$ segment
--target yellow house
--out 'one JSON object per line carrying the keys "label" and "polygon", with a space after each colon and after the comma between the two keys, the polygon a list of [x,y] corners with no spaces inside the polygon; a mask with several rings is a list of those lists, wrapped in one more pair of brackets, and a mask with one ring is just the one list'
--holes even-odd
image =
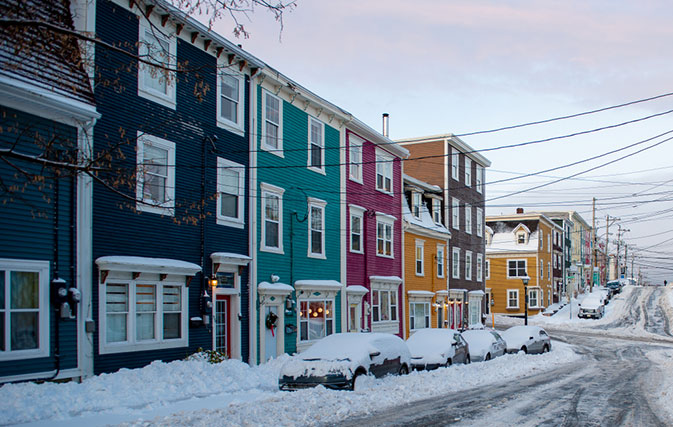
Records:
{"label": "yellow house", "polygon": [[405,201],[403,207],[404,253],[404,271],[405,291],[404,300],[406,317],[405,322],[405,338],[416,330],[426,328],[446,327],[448,300],[447,250],[451,233],[443,224],[443,214],[441,190],[438,186],[434,186],[405,175],[404,179],[405,189]]}
{"label": "yellow house", "polygon": [[526,303],[525,297],[524,278],[528,276],[528,315],[538,314],[551,304],[553,295],[552,246],[553,232],[557,227],[549,218],[539,213],[524,214],[522,209],[518,209],[515,215],[486,216],[486,286],[490,291],[491,309],[495,314],[524,315]]}

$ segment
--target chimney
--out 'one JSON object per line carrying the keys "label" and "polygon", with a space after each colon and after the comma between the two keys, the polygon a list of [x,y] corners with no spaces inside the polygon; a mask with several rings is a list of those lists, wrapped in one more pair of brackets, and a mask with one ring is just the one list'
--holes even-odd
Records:
{"label": "chimney", "polygon": [[517,214],[522,214],[524,213],[524,209],[522,208],[517,208],[516,211]]}
{"label": "chimney", "polygon": [[388,137],[389,137],[389,114],[387,113],[383,113],[382,117],[383,121],[383,136]]}

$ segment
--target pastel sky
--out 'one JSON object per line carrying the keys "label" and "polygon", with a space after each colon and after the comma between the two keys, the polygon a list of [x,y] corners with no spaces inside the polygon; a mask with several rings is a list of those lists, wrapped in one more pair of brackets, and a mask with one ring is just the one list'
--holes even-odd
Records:
{"label": "pastel sky", "polygon": [[[673,92],[671,83],[673,27],[670,23],[673,7],[669,1],[567,1],[514,0],[510,1],[390,0],[344,1],[298,0],[296,9],[285,15],[283,32],[270,14],[260,8],[243,21],[251,37],[237,40],[244,48],[313,92],[345,109],[376,129],[381,129],[381,113],[390,113],[391,139],[446,133],[462,134],[572,114]],[[487,174],[487,214],[512,213],[518,205],[528,210],[576,209],[591,224],[591,198],[596,196],[598,234],[604,237],[606,214],[621,218],[626,243],[640,256],[635,263],[647,277],[656,282],[673,279],[673,229],[671,197],[673,190],[673,139],[617,162],[618,158],[671,137],[673,133],[580,165],[505,183],[492,182],[565,165],[621,148],[672,130],[672,113],[599,132],[522,147],[482,152],[493,163]],[[673,95],[661,99],[576,119],[461,138],[477,150],[571,134],[673,110]],[[587,170],[607,162],[607,166],[549,186],[515,195],[509,194]],[[222,36],[231,37],[232,21],[220,20],[214,27]]]}

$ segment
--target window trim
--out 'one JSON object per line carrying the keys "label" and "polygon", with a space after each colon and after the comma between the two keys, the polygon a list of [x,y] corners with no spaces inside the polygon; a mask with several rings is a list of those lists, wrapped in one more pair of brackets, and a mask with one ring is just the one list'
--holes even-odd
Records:
{"label": "window trim", "polygon": [[452,198],[452,228],[458,230],[460,229],[460,202],[457,198],[453,197]]}
{"label": "window trim", "polygon": [[[319,297],[301,297],[297,299],[297,308],[298,312],[297,317],[297,323],[298,327],[297,336],[297,341],[300,345],[314,342],[327,336],[337,333],[337,328],[336,305],[335,298],[321,296]],[[326,313],[323,319],[325,333],[327,328],[326,324],[328,320],[332,320],[331,333],[318,338],[312,339],[309,338],[310,326],[307,321],[302,319],[308,319],[308,315],[306,318],[300,315],[302,303],[307,303],[307,313],[311,302],[322,302],[325,307],[328,302],[331,303],[332,309],[331,318],[328,318]],[[307,323],[307,339],[303,340],[302,338],[301,329],[302,323]]]}
{"label": "window trim", "polygon": [[472,206],[470,203],[466,203],[465,206],[465,231],[466,233],[471,235],[472,233]]}
{"label": "window trim", "polygon": [[411,194],[412,206],[411,208],[412,212],[412,216],[420,220],[422,211],[423,201],[423,196],[421,192],[416,191],[412,191]]}
{"label": "window trim", "polygon": [[[400,301],[399,294],[399,285],[395,285],[394,287],[382,286],[376,286],[372,285],[371,293],[372,295],[371,299],[372,303],[371,310],[371,319],[372,325],[385,325],[400,324],[399,314]],[[388,293],[388,319],[382,320],[381,292]],[[374,305],[374,293],[379,292],[378,301],[378,305]],[[379,307],[379,319],[375,321],[375,307]],[[395,295],[396,304],[391,304],[391,295]],[[394,314],[395,319],[392,318]]]}
{"label": "window trim", "polygon": [[[138,96],[149,100],[174,110],[176,109],[176,93],[177,81],[175,71],[168,71],[167,84],[167,93],[163,94],[151,88],[145,84],[145,72],[143,67],[150,67],[149,64],[138,62],[137,73],[138,88],[137,93]],[[168,46],[168,53],[169,57],[166,66],[170,68],[175,68],[176,61],[175,61],[177,49],[177,37],[168,37],[152,29],[148,23],[141,19],[139,23],[138,44],[138,56],[143,55],[142,50],[144,44],[148,44],[145,38],[146,31],[152,32],[154,38],[160,38],[167,42]]]}
{"label": "window trim", "polygon": [[[308,199],[307,214],[308,212],[307,229],[308,233],[307,238],[307,255],[309,258],[326,259],[325,235],[326,231],[325,223],[326,217],[326,209],[327,201],[309,197]],[[312,234],[313,233],[311,212],[312,208],[319,208],[321,212],[321,231],[320,229],[321,237],[321,246],[322,252],[318,253],[312,251],[312,242],[313,244]]]}
{"label": "window trim", "polygon": [[[510,265],[509,267],[510,262],[517,262],[517,263],[522,261],[524,264],[524,271],[527,275],[528,268],[527,267],[527,259],[507,259],[507,278],[510,279],[519,279],[527,276],[519,276],[521,275],[514,276],[510,276]],[[517,265],[516,269],[518,274],[519,267]]]}
{"label": "window trim", "polygon": [[466,155],[464,160],[465,166],[465,171],[464,169],[465,177],[465,186],[468,187],[472,187],[472,168],[471,170],[472,160],[468,157]]}
{"label": "window trim", "polygon": [[452,147],[451,150],[451,170],[452,178],[455,180],[459,180],[459,173],[460,153],[456,148]]}
{"label": "window trim", "polygon": [[[446,274],[446,246],[438,243],[437,248],[437,252],[436,257],[437,265],[436,274],[437,278],[445,278]],[[441,275],[439,269],[441,265]]]}
{"label": "window trim", "polygon": [[476,167],[476,191],[479,193],[483,193],[484,181],[484,172],[485,168],[479,164],[477,162]]}
{"label": "window trim", "polygon": [[484,222],[483,209],[478,207],[476,209],[476,233],[478,237],[483,237]]}
{"label": "window trim", "polygon": [[[353,205],[348,206],[350,210],[349,223],[349,251],[353,253],[364,254],[364,241],[363,237],[364,227],[364,215],[365,209],[361,207]],[[352,245],[353,241],[353,218],[360,218],[360,231],[358,240],[360,244],[360,250],[354,250]]]}
{"label": "window trim", "polygon": [[[395,230],[394,225],[395,221],[394,217],[385,214],[377,213],[376,218],[376,256],[380,257],[389,258],[394,258],[395,254]],[[379,223],[390,227],[390,254],[385,254],[385,244],[387,241],[385,238],[385,229],[384,232],[383,240],[384,244],[384,253],[380,253],[378,244],[379,240]]]}
{"label": "window trim", "polygon": [[[349,164],[349,180],[363,185],[363,156],[364,152],[363,148],[364,146],[365,140],[356,135],[352,133],[348,133],[349,142],[348,140],[349,148],[348,147]],[[353,150],[359,152],[360,161],[354,163],[353,158]],[[357,174],[352,173],[355,166]]]}
{"label": "window trim", "polygon": [[442,223],[441,199],[437,198],[432,198],[432,218],[435,223],[436,224],[441,225]]}
{"label": "window trim", "polygon": [[[216,224],[233,227],[241,229],[245,227],[245,203],[246,199],[245,194],[245,166],[221,157],[217,157],[217,191],[216,214]],[[220,191],[221,181],[221,168],[227,168],[239,170],[239,192],[237,197],[239,198],[238,205],[238,217],[236,218],[228,217],[221,214],[220,209],[220,195],[222,192]]]}
{"label": "window trim", "polygon": [[484,261],[485,275],[485,279],[490,279],[490,261],[491,260],[487,259],[485,260]]}
{"label": "window trim", "polygon": [[[529,308],[533,309],[540,308],[541,308],[540,302],[541,303],[540,293],[540,289],[538,288],[528,288],[528,294]],[[535,305],[532,304],[532,300],[531,296],[533,293],[536,294],[536,298],[537,304]]]}
{"label": "window trim", "polygon": [[[176,159],[176,143],[148,134],[138,131],[136,150],[136,210],[146,212],[169,216],[175,216]],[[144,153],[146,145],[155,146],[167,151],[167,175],[165,187],[166,187],[167,199],[165,202],[158,204],[144,198],[144,176],[141,169],[144,161]]]}
{"label": "window trim", "polygon": [[460,248],[456,247],[452,248],[452,278],[456,279],[460,279]]}
{"label": "window trim", "polygon": [[[394,171],[393,169],[394,157],[380,149],[376,148],[376,153],[375,184],[376,190],[394,197],[394,190],[395,186],[394,179]],[[386,179],[389,179],[390,183],[390,192],[385,187]],[[380,174],[382,177],[382,187],[379,186],[378,177]],[[379,174],[379,166],[383,170]]]}
{"label": "window trim", "polygon": [[[10,259],[0,258],[0,270],[8,277],[10,271],[30,272],[34,272],[38,273],[38,340],[38,348],[27,350],[9,350],[0,351],[0,362],[16,360],[31,359],[49,356],[50,348],[51,325],[50,318],[51,309],[49,296],[50,280],[50,261],[34,260]],[[10,280],[5,279],[5,306],[2,312],[3,316],[11,315],[12,310],[10,306],[11,302],[10,289],[11,287]],[[7,344],[5,348],[11,347],[11,320],[4,323],[6,330],[4,335]]]}
{"label": "window trim", "polygon": [[[282,254],[284,253],[283,246],[283,196],[285,189],[271,185],[263,182],[264,183],[260,183],[260,193],[262,198],[260,203],[261,207],[260,220],[261,220],[260,229],[260,251]],[[266,211],[265,207],[266,193],[274,195],[278,197],[279,222],[278,231],[278,247],[266,246]]]}
{"label": "window trim", "polygon": [[[422,329],[426,329],[431,327],[431,316],[430,301],[409,301],[409,327],[410,331],[416,331]],[[422,319],[423,321],[423,325],[427,325],[420,328],[414,326],[417,325],[414,307],[416,305],[423,305],[425,314]]]}
{"label": "window trim", "polygon": [[[245,79],[242,74],[222,70],[217,73],[217,85],[216,122],[218,126],[234,132],[239,135],[243,135],[244,131],[244,118],[245,110],[244,106],[245,102]],[[222,107],[221,103],[222,93],[222,78],[225,74],[238,80],[239,87],[237,105],[237,115],[238,121],[234,122],[221,116]]]}
{"label": "window trim", "polygon": [[483,269],[484,263],[483,254],[481,253],[477,253],[476,256],[476,281],[478,282],[482,282],[483,280]]}
{"label": "window trim", "polygon": [[[283,99],[273,94],[265,89],[261,90],[262,100],[261,139],[260,148],[282,158],[284,157],[283,144]],[[277,148],[267,145],[266,140],[267,135],[266,130],[267,115],[266,111],[267,101],[267,96],[277,99],[279,103],[279,112],[278,135],[278,146]]]}
{"label": "window trim", "polygon": [[[507,304],[506,308],[509,309],[519,309],[520,305],[519,293],[519,289],[507,289]],[[516,293],[516,306],[514,306],[510,305],[510,292],[512,292]]]}
{"label": "window trim", "polygon": [[[308,116],[308,150],[307,167],[308,169],[321,174],[326,175],[325,166],[325,124],[321,121],[312,116]],[[320,149],[321,159],[321,166],[319,167],[314,166],[311,164],[312,160],[312,145],[319,145]],[[321,132],[321,140],[317,142],[321,144],[313,144],[311,132],[313,121],[320,126]]]}
{"label": "window trim", "polygon": [[472,280],[472,251],[465,251],[465,280]]}
{"label": "window trim", "polygon": [[[425,257],[424,250],[424,240],[416,239],[415,244],[415,258],[414,267],[415,275],[419,277],[424,277],[424,255]],[[420,250],[420,260],[419,257],[419,248]],[[419,271],[419,266],[420,268],[420,274]]]}

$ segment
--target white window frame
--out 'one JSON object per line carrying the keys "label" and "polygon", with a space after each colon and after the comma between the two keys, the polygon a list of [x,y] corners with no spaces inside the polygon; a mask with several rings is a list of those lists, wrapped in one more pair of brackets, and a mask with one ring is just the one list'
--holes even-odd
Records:
{"label": "white window frame", "polygon": [[[507,309],[519,309],[519,290],[517,289],[507,289]],[[516,305],[511,305],[510,303],[513,298],[510,297],[513,292],[517,296],[515,297],[516,301]]]}
{"label": "white window frame", "polygon": [[142,97],[172,109],[176,110],[176,90],[177,82],[175,73],[177,45],[177,37],[168,37],[158,30],[159,26],[152,26],[142,18],[139,25],[139,39],[138,50],[139,56],[149,60],[147,49],[148,42],[146,36],[147,32],[151,33],[154,38],[161,39],[168,44],[168,59],[162,64],[172,71],[165,71],[157,68],[156,74],[165,73],[167,93],[162,93],[154,89],[146,84],[146,77],[152,77],[151,72],[148,71],[152,66],[143,62],[138,61],[138,96]]}
{"label": "white window frame", "polygon": [[476,208],[476,233],[478,237],[483,237],[484,226],[484,222],[483,209],[481,208]]}
{"label": "white window frame", "polygon": [[[4,274],[4,298],[5,304],[0,312],[0,316],[4,316],[5,338],[4,351],[0,351],[0,361],[8,361],[22,359],[29,359],[49,356],[50,346],[50,292],[50,261],[30,260],[6,259],[0,258],[0,274]],[[31,272],[38,273],[38,329],[37,348],[24,350],[8,350],[11,345],[11,312],[22,312],[22,309],[11,309],[11,287],[10,272]],[[32,312],[36,309],[28,309]]]}
{"label": "white window frame", "polygon": [[446,268],[446,262],[445,245],[441,245],[437,244],[437,252],[436,256],[437,266],[436,274],[438,278],[444,278],[446,274],[445,270]]}
{"label": "white window frame", "polygon": [[[217,224],[233,227],[241,229],[244,228],[245,222],[245,166],[220,157],[217,157],[217,191],[216,214],[216,220]],[[235,169],[239,176],[236,196],[238,199],[238,208],[237,217],[229,217],[221,214],[220,205],[220,198],[222,193],[234,194],[227,191],[224,187],[222,173],[223,169]]]}
{"label": "white window frame", "polygon": [[476,164],[476,191],[479,193],[483,193],[484,179],[484,167],[478,164]]}
{"label": "white window frame", "polygon": [[[175,216],[175,196],[176,168],[175,143],[161,138],[138,131],[136,161],[137,168],[136,177],[136,209],[139,211],[147,212],[170,216]],[[163,203],[158,203],[144,197],[144,175],[143,171],[145,146],[154,146],[163,150],[167,151],[167,160],[168,164],[166,165],[167,173],[165,187],[166,199]]]}
{"label": "white window frame", "polygon": [[456,279],[460,279],[460,248],[456,247],[452,248],[452,278]]}
{"label": "white window frame", "polygon": [[[260,250],[262,251],[283,254],[283,196],[285,189],[265,183],[260,183],[261,204],[261,233]],[[266,213],[265,204],[266,198],[270,195],[278,197],[278,208],[279,212],[278,219],[278,247],[268,246],[266,243]]]}
{"label": "white window frame", "polygon": [[[364,215],[365,209],[361,207],[357,207],[352,205],[350,207],[350,218],[349,229],[350,233],[349,240],[349,248],[350,252],[362,254],[364,253],[364,241],[363,237],[364,229]],[[353,248],[353,237],[356,233],[353,233],[353,219],[359,219],[360,225],[360,231],[358,235],[357,233],[360,248],[358,251]]]}
{"label": "white window frame", "polygon": [[455,229],[459,230],[460,228],[460,201],[456,198],[452,197],[452,227]]}
{"label": "white window frame", "polygon": [[485,279],[490,279],[490,260],[486,259],[488,260],[485,260]]}
{"label": "white window frame", "polygon": [[[325,236],[326,226],[325,228],[326,210],[327,201],[309,197],[308,200],[308,206],[307,210],[308,214],[307,222],[308,232],[308,251],[307,256],[311,258],[326,259]],[[322,252],[312,252],[313,236],[313,231],[319,232],[321,237],[321,246]],[[312,221],[312,209],[319,209],[321,213],[321,225],[320,229],[314,229]]]}
{"label": "white window frame", "polygon": [[[393,166],[394,158],[382,150],[378,149],[376,151],[376,189],[379,191],[392,196],[394,192],[394,184],[393,177],[394,179]],[[381,176],[381,186],[379,182],[379,176]],[[387,184],[388,182],[391,188],[387,189]]]}
{"label": "white window frame", "polygon": [[[319,298],[315,297],[313,298],[299,298],[297,302],[298,307],[298,319],[297,321],[299,328],[297,332],[297,338],[299,343],[310,343],[329,335],[336,333],[336,317],[335,313],[336,309],[335,298]],[[325,335],[318,337],[310,337],[310,321],[305,320],[311,315],[308,312],[311,303],[323,303],[323,310],[325,311],[325,315],[323,319]],[[302,339],[302,334],[301,329],[304,322],[307,326],[307,335],[306,339]],[[305,317],[301,315],[302,311],[302,304],[307,304],[307,309],[306,311],[309,316]],[[331,333],[327,334],[327,322],[331,320]],[[327,309],[327,303],[331,303],[332,313],[326,313]]]}
{"label": "white window frame", "polygon": [[[415,260],[414,267],[415,275],[420,277],[424,276],[424,241],[416,238],[415,245]],[[420,272],[418,271],[420,267]]]}
{"label": "white window frame", "polygon": [[412,215],[416,218],[420,218],[422,209],[423,201],[422,193],[416,191],[412,191],[411,193],[412,207]]}
{"label": "white window frame", "polygon": [[349,179],[360,184],[363,184],[363,153],[364,139],[361,138],[349,132]]}
{"label": "white window frame", "polygon": [[465,207],[465,232],[468,234],[472,234],[472,205],[466,202]]}
{"label": "white window frame", "polygon": [[519,262],[523,262],[524,263],[523,270],[525,274],[527,274],[527,260],[525,259],[507,259],[507,266],[506,264],[507,272],[507,279],[512,278],[519,279],[522,277],[526,277],[526,275],[522,275],[517,274],[516,276],[511,276],[510,273],[510,262],[516,262],[517,264],[516,269],[518,274],[519,272],[519,268],[518,264]]}
{"label": "white window frame", "polygon": [[[398,309],[400,302],[397,287],[391,289],[375,287],[375,285],[372,290],[372,306],[371,308],[372,324],[380,324],[399,323],[398,313],[399,315]],[[384,307],[381,305],[382,301],[381,294],[387,294],[388,307]],[[378,293],[378,304],[375,304],[374,294]],[[384,309],[387,313],[388,319],[383,319]],[[375,316],[376,312],[375,308],[378,308],[378,320]],[[392,297],[394,294],[395,304],[392,304]]]}
{"label": "white window frame", "polygon": [[483,280],[483,254],[481,253],[477,253],[476,258],[476,281],[478,282],[482,282]]}
{"label": "white window frame", "polygon": [[432,198],[432,213],[433,221],[437,224],[442,224],[441,207],[441,199],[437,198]]}
{"label": "white window frame", "polygon": [[460,154],[458,150],[452,147],[451,150],[452,151],[451,158],[451,170],[452,178],[455,180],[459,180],[459,164]]}
{"label": "white window frame", "polygon": [[466,156],[465,157],[465,162],[464,160],[465,166],[465,183],[466,187],[471,187],[472,185],[472,171],[471,166],[472,162],[470,158]]}
{"label": "white window frame", "polygon": [[551,262],[548,262],[547,265],[548,269],[547,267],[547,278],[550,279],[551,279]]}
{"label": "white window frame", "polygon": [[[130,271],[120,274],[116,272],[110,272],[105,282],[100,284],[99,289],[99,353],[104,354],[186,347],[189,340],[189,330],[188,325],[189,309],[188,296],[189,290],[184,281],[177,281],[169,275],[169,279],[161,280],[158,274],[142,274],[136,279],[132,279]],[[107,319],[106,300],[108,284],[127,285],[127,303],[128,307],[126,325],[126,341],[107,343]],[[155,332],[155,339],[139,341],[136,338],[137,328],[136,317],[137,311],[136,307],[137,285],[150,285],[155,286],[155,298],[156,308],[154,312],[155,320],[154,324]],[[162,339],[163,327],[163,293],[165,287],[176,287],[180,288],[181,311],[180,338],[168,339]],[[128,277],[122,279],[122,274]],[[157,276],[152,278],[146,276]]]}
{"label": "white window frame", "polygon": [[[243,75],[229,71],[220,71],[217,76],[217,124],[218,126],[234,132],[239,135],[243,135],[244,127],[244,117],[245,111],[244,107],[245,101],[245,79]],[[228,118],[222,117],[222,89],[223,77],[224,75],[235,78],[238,83],[238,99],[228,98],[236,103],[236,121],[229,120]]]}
{"label": "white window frame", "polygon": [[547,252],[551,253],[551,234],[548,234],[547,245]]}
{"label": "white window frame", "polygon": [[[410,301],[409,304],[409,327],[411,331],[429,328],[431,327],[431,319],[430,302],[418,301]],[[417,319],[415,311],[416,305],[420,305],[423,306],[423,311],[424,311],[422,319]],[[421,327],[417,327],[420,322],[423,326]]]}
{"label": "white window frame", "polygon": [[465,251],[465,280],[472,280],[472,251]]}
{"label": "white window frame", "polygon": [[[308,116],[308,148],[307,167],[308,169],[319,173],[325,175],[325,124],[321,121],[311,116]],[[320,148],[320,167],[312,165],[312,146],[314,145]],[[312,124],[317,124],[320,129],[320,141],[312,141]]]}
{"label": "white window frame", "polygon": [[[528,290],[528,294],[529,308],[539,308],[540,306],[540,293],[538,288],[529,288]],[[535,296],[536,305],[532,303],[533,299],[532,295],[536,295]]]}
{"label": "white window frame", "polygon": [[[376,252],[377,256],[381,257],[390,258],[394,258],[395,250],[395,226],[394,228],[395,219],[389,215],[381,214],[377,213],[376,228],[376,243],[377,247]],[[385,233],[385,228],[390,226],[390,240],[387,239]],[[385,247],[388,240],[390,243],[390,254],[385,253]],[[384,235],[382,236],[379,235],[379,224],[382,224],[384,228]],[[383,246],[384,250],[382,254],[379,250],[379,240],[383,241]]]}
{"label": "white window frame", "polygon": [[[279,97],[266,90],[262,90],[262,112],[261,129],[261,141],[260,148],[280,157],[284,157],[283,146],[283,100]],[[279,114],[278,123],[275,123],[267,118],[267,98],[269,97],[278,101],[279,109]],[[272,125],[276,125],[278,129],[277,134],[277,148],[267,144],[267,131],[266,126],[268,120]]]}
{"label": "white window frame", "polygon": [[544,262],[543,260],[539,260],[539,264],[540,278],[542,279],[544,276]]}

